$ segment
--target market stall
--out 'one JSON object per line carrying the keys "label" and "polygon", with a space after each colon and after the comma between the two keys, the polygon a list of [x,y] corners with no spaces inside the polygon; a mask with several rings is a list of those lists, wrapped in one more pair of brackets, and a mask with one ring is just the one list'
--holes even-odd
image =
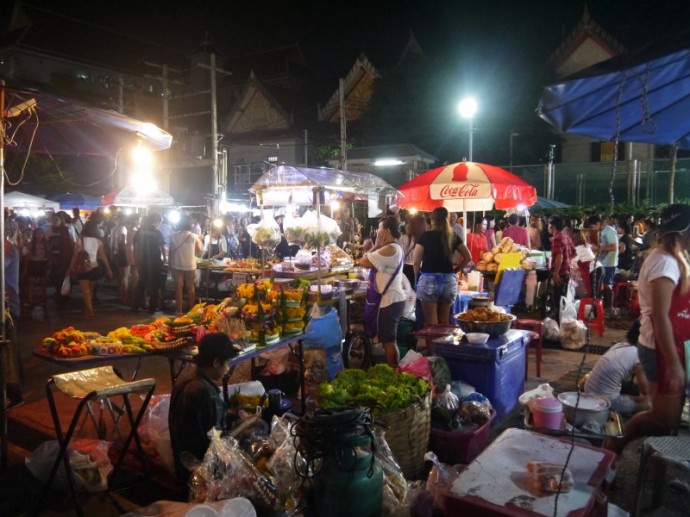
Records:
{"label": "market stall", "polygon": [[[467,211],[482,211],[496,209],[518,209],[534,205],[537,201],[536,189],[525,181],[509,172],[493,165],[471,162],[461,162],[433,169],[423,173],[400,187],[396,203],[397,207],[422,211],[431,211],[438,207],[444,207],[453,212],[463,212],[465,225],[467,221]],[[493,281],[498,271],[504,268],[524,267],[532,269],[536,266],[531,259],[529,251],[515,245],[511,239],[503,239],[501,243],[483,255],[482,260],[476,264],[477,269],[483,273],[490,273],[486,277]]]}
{"label": "market stall", "polygon": [[[344,275],[355,265],[353,259],[335,244],[340,231],[336,221],[322,214],[321,206],[331,204],[335,199],[363,201],[375,208],[373,212],[380,213],[380,208],[391,203],[397,191],[382,179],[372,174],[341,171],[336,169],[296,167],[281,165],[272,168],[262,175],[250,190],[257,198],[257,204],[261,207],[288,207],[283,226],[288,242],[297,244],[302,248],[295,258],[273,266],[273,272],[277,277],[310,279],[314,284],[315,302],[333,298],[333,286],[324,284],[323,280],[326,275]],[[276,242],[278,225],[272,223],[269,217],[264,215],[261,242],[255,241],[259,246],[268,248]],[[300,216],[296,213],[299,207],[313,207]],[[341,320],[346,326],[347,317],[341,314]],[[347,304],[340,304],[341,310]]]}

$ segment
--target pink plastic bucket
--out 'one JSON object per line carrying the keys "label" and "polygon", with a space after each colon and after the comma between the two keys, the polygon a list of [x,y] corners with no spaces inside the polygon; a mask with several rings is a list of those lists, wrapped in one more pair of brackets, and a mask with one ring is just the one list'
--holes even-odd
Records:
{"label": "pink plastic bucket", "polygon": [[561,428],[563,417],[563,407],[560,401],[551,397],[541,397],[532,401],[530,405],[530,409],[532,413],[534,426],[537,428],[557,430]]}

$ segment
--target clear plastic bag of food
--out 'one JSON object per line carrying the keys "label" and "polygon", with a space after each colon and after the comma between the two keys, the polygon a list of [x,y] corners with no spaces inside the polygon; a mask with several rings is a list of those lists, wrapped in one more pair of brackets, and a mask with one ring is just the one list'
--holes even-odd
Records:
{"label": "clear plastic bag of food", "polygon": [[202,462],[195,469],[190,480],[190,500],[198,502],[210,502],[237,497],[246,497],[259,506],[274,510],[280,507],[274,480],[268,475],[262,472],[255,466],[250,456],[240,449],[238,441],[231,437],[221,437],[219,431],[211,431],[211,442]]}
{"label": "clear plastic bag of food", "polygon": [[374,432],[376,449],[375,458],[381,465],[384,477],[384,492],[383,497],[384,515],[391,515],[407,506],[407,500],[408,484],[402,472],[402,470],[394,458],[391,450],[385,438],[385,432],[381,429],[377,427]]}
{"label": "clear plastic bag of food", "polygon": [[251,224],[247,226],[247,231],[251,237],[254,243],[263,248],[275,248],[280,243],[281,239],[280,227],[273,217],[269,216],[265,216],[258,224]]}

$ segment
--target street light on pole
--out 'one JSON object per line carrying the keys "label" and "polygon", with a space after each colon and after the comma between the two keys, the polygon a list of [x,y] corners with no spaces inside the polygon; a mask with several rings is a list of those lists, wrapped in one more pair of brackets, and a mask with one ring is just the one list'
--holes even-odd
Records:
{"label": "street light on pole", "polygon": [[514,152],[513,141],[514,137],[518,137],[520,135],[519,132],[518,132],[511,130],[510,133],[509,155],[509,169],[512,173],[513,163],[513,150]]}
{"label": "street light on pole", "polygon": [[473,119],[477,111],[478,106],[477,102],[474,98],[468,97],[461,100],[458,106],[458,109],[461,116],[469,120],[469,143],[468,158],[471,163],[473,160]]}

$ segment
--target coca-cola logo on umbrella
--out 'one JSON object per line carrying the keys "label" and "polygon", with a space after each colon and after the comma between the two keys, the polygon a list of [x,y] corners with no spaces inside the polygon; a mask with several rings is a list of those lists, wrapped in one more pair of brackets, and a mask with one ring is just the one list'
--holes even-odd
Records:
{"label": "coca-cola logo on umbrella", "polygon": [[432,199],[456,199],[483,198],[491,196],[491,186],[485,174],[475,165],[463,162],[447,166],[441,170],[429,188],[430,195]]}
{"label": "coca-cola logo on umbrella", "polygon": [[459,186],[445,185],[442,187],[439,193],[440,197],[444,199],[447,198],[451,198],[460,197],[464,198],[469,197],[477,197],[479,193],[479,185],[475,184],[464,184]]}

